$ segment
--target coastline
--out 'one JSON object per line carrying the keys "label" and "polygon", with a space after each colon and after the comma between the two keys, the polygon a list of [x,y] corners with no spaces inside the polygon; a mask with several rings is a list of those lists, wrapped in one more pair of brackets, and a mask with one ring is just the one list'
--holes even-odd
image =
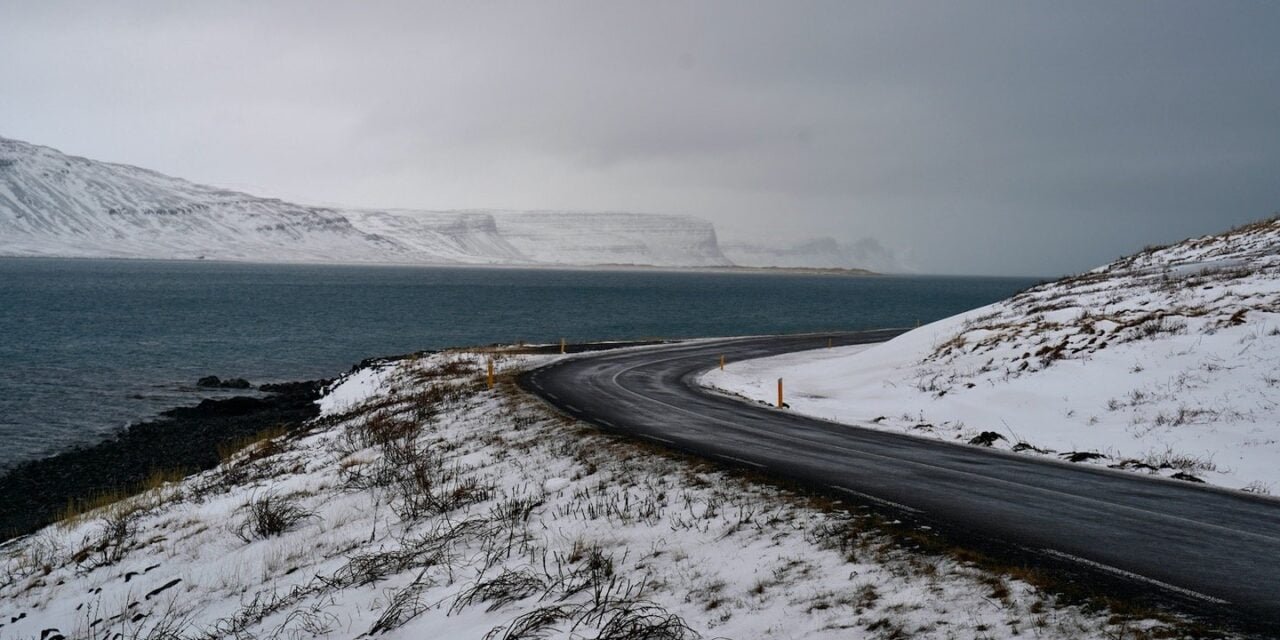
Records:
{"label": "coastline", "polygon": [[104,255],[100,256],[80,255],[73,256],[8,254],[0,253],[0,260],[62,260],[179,263],[244,265],[415,268],[529,270],[565,271],[633,271],[650,272],[795,275],[860,277],[877,277],[893,275],[918,275],[922,274],[884,273],[859,268],[817,267],[774,267],[730,265],[692,266],[675,266],[631,264],[485,263],[458,263],[343,261],[285,261],[269,262],[257,260],[239,260],[216,258],[153,258],[117,255]]}
{"label": "coastline", "polygon": [[[155,474],[188,476],[215,467],[223,461],[219,449],[252,439],[268,430],[296,431],[321,414],[317,401],[337,378],[265,384],[258,388],[262,395],[200,400],[198,404],[174,407],[160,412],[155,418],[134,424],[109,439],[14,465],[0,472],[0,546],[61,520],[67,511],[86,506],[104,496],[122,497],[137,490]],[[658,344],[663,340],[628,340],[570,344],[565,347],[568,354]],[[430,355],[436,350],[420,350],[415,352],[366,358],[351,366],[349,373],[372,367]],[[500,349],[527,355],[550,355],[560,352],[559,344],[485,345],[475,349]]]}
{"label": "coastline", "polygon": [[61,512],[103,496],[134,490],[154,474],[185,475],[214,467],[222,461],[218,449],[271,429],[294,430],[319,414],[316,403],[330,379],[263,385],[264,396],[238,396],[222,399],[205,399],[197,404],[171,408],[153,419],[133,425],[107,440],[18,464],[0,475],[0,544],[32,532],[57,520]]}

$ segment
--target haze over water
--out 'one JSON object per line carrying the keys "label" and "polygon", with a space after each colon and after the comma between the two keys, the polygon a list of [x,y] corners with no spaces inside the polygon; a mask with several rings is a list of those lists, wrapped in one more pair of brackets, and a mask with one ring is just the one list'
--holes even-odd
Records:
{"label": "haze over water", "polygon": [[23,259],[0,261],[0,442],[0,467],[102,439],[128,424],[170,407],[230,393],[194,387],[200,376],[243,377],[255,383],[337,376],[364,358],[446,347],[519,341],[540,342],[717,336],[914,326],[1001,299],[1034,282],[1029,278],[857,277],[607,270],[323,266],[85,260]]}

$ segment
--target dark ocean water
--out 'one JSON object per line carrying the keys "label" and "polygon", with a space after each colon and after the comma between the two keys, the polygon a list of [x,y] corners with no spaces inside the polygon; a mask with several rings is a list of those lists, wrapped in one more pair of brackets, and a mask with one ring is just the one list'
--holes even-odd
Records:
{"label": "dark ocean water", "polygon": [[99,440],[112,432],[166,408],[232,393],[195,388],[194,381],[204,375],[247,378],[254,383],[336,376],[366,357],[442,347],[519,341],[540,342],[736,335],[913,326],[1001,299],[1033,283],[1028,279],[936,277],[871,277],[520,269],[254,265],[217,263],[19,259],[0,260],[0,467]]}

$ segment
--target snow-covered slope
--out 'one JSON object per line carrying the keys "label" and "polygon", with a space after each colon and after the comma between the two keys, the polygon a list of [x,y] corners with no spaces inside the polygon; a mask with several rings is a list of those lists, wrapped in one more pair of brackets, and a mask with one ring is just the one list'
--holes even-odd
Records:
{"label": "snow-covered slope", "polygon": [[[250,444],[219,466],[0,546],[0,639],[173,638],[595,639],[798,638],[1129,638],[1146,631],[1181,638],[1176,628],[1134,614],[1068,603],[1023,581],[1033,573],[995,574],[964,558],[921,547],[932,539],[929,530],[877,517],[863,509],[799,495],[599,434],[554,413],[508,381],[521,369],[555,358],[486,352],[447,353],[370,366],[344,378],[321,403],[325,416],[300,431]],[[491,357],[503,382],[492,391],[477,383]]]}
{"label": "snow-covered slope", "polygon": [[708,375],[708,383],[758,399],[771,399],[776,378],[783,376],[794,410],[860,425],[957,440],[994,440],[994,446],[1267,493],[1280,490],[1280,283],[1280,218],[1224,233],[1148,250],[1078,276],[1035,287],[1002,302],[934,323],[872,348],[839,349],[731,365],[728,372]]}
{"label": "snow-covered slope", "polygon": [[498,230],[492,216],[482,212],[435,212],[394,210],[390,211],[346,211],[346,216],[358,230],[384,238],[393,238],[418,255],[431,257],[443,262],[489,262],[509,264],[524,264],[532,261],[509,243]]}
{"label": "snow-covered slope", "polygon": [[93,257],[268,259],[283,261],[323,261],[341,247],[341,258],[358,262],[403,257],[401,244],[357,230],[339,211],[297,205],[199,185],[131,166],[96,162],[17,141],[0,139],[0,255],[39,255]]}
{"label": "snow-covered slope", "polygon": [[306,206],[200,185],[139,168],[70,156],[46,147],[0,138],[0,256],[39,256],[246,260],[250,261],[451,264],[637,264],[663,266],[729,265],[719,250],[711,224],[690,217],[616,213],[368,211]]}

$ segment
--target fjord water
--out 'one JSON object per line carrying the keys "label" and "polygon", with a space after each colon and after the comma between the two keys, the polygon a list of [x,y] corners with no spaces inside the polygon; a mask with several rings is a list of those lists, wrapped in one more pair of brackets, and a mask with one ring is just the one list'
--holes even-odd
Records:
{"label": "fjord water", "polygon": [[539,342],[717,336],[914,326],[1001,299],[1033,283],[1029,279],[936,277],[856,277],[783,274],[489,268],[279,265],[190,262],[29,259],[0,259],[0,467],[99,440],[132,421],[145,419],[166,408],[232,393],[194,387],[200,376],[244,377],[255,383],[336,376],[367,357],[454,346],[520,341]]}

